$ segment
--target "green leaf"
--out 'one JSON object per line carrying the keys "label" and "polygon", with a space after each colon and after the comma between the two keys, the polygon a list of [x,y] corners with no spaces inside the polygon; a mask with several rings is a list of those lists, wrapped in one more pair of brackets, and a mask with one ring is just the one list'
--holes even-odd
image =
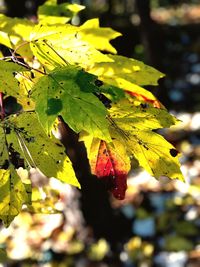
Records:
{"label": "green leaf", "polygon": [[6,227],[8,227],[13,220],[19,213],[21,211],[22,205],[25,201],[27,197],[26,196],[26,191],[24,186],[16,172],[13,167],[14,166],[10,166],[9,169],[5,170],[4,169],[0,169],[0,218],[3,222]]}
{"label": "green leaf", "polygon": [[67,124],[77,133],[83,130],[101,139],[111,141],[108,129],[108,123],[106,119],[107,111],[103,104],[90,92],[94,92],[98,89],[94,84],[96,77],[83,71],[78,68],[69,66],[57,69],[44,77],[40,78],[33,88],[34,93],[33,95],[36,100],[37,98],[36,108],[40,121],[47,133],[51,132],[53,124],[58,115],[61,115]]}
{"label": "green leaf", "polygon": [[6,96],[10,96],[9,95],[17,98],[19,95],[19,87],[17,79],[15,77],[16,73],[19,72],[27,71],[27,69],[17,64],[0,60],[0,91],[4,93]]}
{"label": "green leaf", "polygon": [[104,84],[98,88],[100,94],[101,93],[102,93],[109,99],[113,102],[117,102],[122,99],[125,98],[125,92],[119,88],[108,84]]}
{"label": "green leaf", "polygon": [[125,99],[124,100],[120,100],[117,104],[118,105],[113,105],[109,112],[110,113],[112,118],[114,118],[116,123],[120,127],[122,126],[124,130],[132,130],[136,129],[145,130],[151,129],[150,130],[155,129],[166,128],[176,124],[180,122],[165,109],[157,108],[156,108],[151,105],[144,102],[138,101],[131,101],[131,102]]}
{"label": "green leaf", "polygon": [[76,4],[65,3],[59,4],[58,5],[56,1],[46,1],[43,5],[39,7],[38,12],[38,16],[40,23],[42,20],[42,23],[46,22],[48,24],[65,23],[69,21],[72,17],[85,8],[84,6]]}
{"label": "green leaf", "polygon": [[[17,75],[15,78],[17,79],[19,86],[17,98],[17,102],[21,105],[24,111],[28,111],[36,109],[35,108],[35,103],[31,97],[32,88],[34,83],[36,82],[38,78],[38,74],[40,75],[39,77],[41,77],[41,74],[36,72],[30,71],[32,72],[29,71],[25,72],[24,71],[23,75]],[[34,75],[34,78],[31,77],[31,75]]]}
{"label": "green leaf", "polygon": [[57,178],[63,182],[69,183],[69,184],[80,187],[79,183],[76,177],[71,163],[69,159],[65,153],[65,149],[59,141],[52,136],[51,140],[48,136],[47,136],[38,120],[37,115],[33,112],[25,112],[17,116],[11,116],[6,123],[8,128],[10,129],[10,133],[6,135],[7,143],[24,158],[29,166],[37,168],[45,175],[49,177],[53,176],[53,177]]}
{"label": "green leaf", "polygon": [[87,42],[82,39],[79,33],[79,28],[68,24],[64,25],[50,26],[39,24],[33,30],[31,34],[31,41],[30,45],[33,53],[41,63],[49,69],[53,69],[57,66],[65,66],[68,64],[77,64],[84,68],[87,68],[91,66],[96,62],[101,62],[112,61],[112,59],[98,51],[91,45]]}
{"label": "green leaf", "polygon": [[84,40],[88,42],[93,45],[96,49],[100,50],[105,51],[116,54],[117,52],[115,48],[109,43],[109,41],[116,38],[117,37],[121,36],[122,34],[110,28],[102,27],[99,26],[99,19],[95,18],[96,19],[91,19],[87,21],[81,26],[80,27],[80,34]]}

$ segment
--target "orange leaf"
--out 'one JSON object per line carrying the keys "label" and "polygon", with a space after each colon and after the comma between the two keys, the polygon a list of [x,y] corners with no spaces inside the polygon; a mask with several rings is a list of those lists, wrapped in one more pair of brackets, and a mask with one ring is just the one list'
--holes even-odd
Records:
{"label": "orange leaf", "polygon": [[109,191],[111,191],[114,197],[118,199],[124,199],[127,186],[127,175],[130,169],[130,158],[126,155],[126,151],[124,150],[124,146],[117,140],[113,137],[113,143],[106,143],[105,141],[95,138],[90,137],[92,136],[85,136],[80,139],[84,140],[87,150],[91,168],[91,172],[104,181]]}

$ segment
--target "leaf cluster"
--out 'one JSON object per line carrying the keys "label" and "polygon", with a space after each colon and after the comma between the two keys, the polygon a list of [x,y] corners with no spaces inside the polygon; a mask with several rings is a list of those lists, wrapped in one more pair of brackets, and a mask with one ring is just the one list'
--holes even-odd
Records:
{"label": "leaf cluster", "polygon": [[[0,193],[1,197],[0,206],[0,217],[7,226],[20,211],[23,205],[30,206],[33,200],[31,179],[24,179],[19,174],[19,168],[28,169],[35,168],[48,177],[53,176],[62,181],[75,186],[80,187],[71,163],[60,141],[54,137],[60,115],[71,129],[80,136],[80,140],[85,143],[91,167],[91,172],[98,177],[107,181],[110,190],[116,198],[123,199],[125,195],[127,175],[131,168],[131,162],[133,158],[137,160],[139,165],[156,178],[162,175],[183,180],[178,159],[178,151],[154,130],[177,124],[177,119],[170,115],[152,93],[141,87],[148,85],[157,85],[158,80],[164,76],[161,72],[136,60],[116,55],[117,50],[110,44],[110,40],[120,36],[121,34],[109,28],[100,27],[98,19],[90,19],[80,26],[75,26],[70,23],[74,16],[85,7],[79,5],[63,4],[57,5],[56,1],[50,0],[38,9],[38,22],[34,23],[23,19],[10,18],[0,15],[0,42],[10,50],[10,55],[1,58],[0,65],[0,106],[1,110],[0,133]],[[12,104],[8,104],[11,98]]]}

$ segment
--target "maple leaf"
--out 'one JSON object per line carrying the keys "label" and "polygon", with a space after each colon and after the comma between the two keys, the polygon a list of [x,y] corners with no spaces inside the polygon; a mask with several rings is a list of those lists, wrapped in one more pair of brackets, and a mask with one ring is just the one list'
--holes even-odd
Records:
{"label": "maple leaf", "polygon": [[48,134],[51,132],[53,124],[58,115],[61,115],[66,123],[77,133],[84,130],[101,139],[111,141],[108,129],[108,123],[106,119],[107,111],[104,106],[93,93],[97,90],[95,83],[96,77],[83,71],[76,67],[70,66],[67,67],[59,68],[51,72],[47,75],[39,79],[33,88],[33,95],[36,100],[37,98],[36,108],[40,121]]}
{"label": "maple leaf", "polygon": [[[95,63],[95,65],[90,69],[90,73],[91,71],[100,78],[104,79],[109,83],[108,81],[115,80],[115,85],[119,85],[123,86],[123,82],[128,81],[134,84],[136,84],[140,86],[149,85],[158,85],[157,81],[161,78],[165,76],[165,75],[154,68],[143,63],[143,62],[136,60],[132,58],[128,58],[123,56],[115,55],[108,55],[111,60],[112,58],[111,62],[103,62]],[[129,90],[128,86],[126,90]]]}
{"label": "maple leaf", "polygon": [[99,24],[99,19],[95,18],[96,19],[91,19],[86,21],[84,24],[79,27],[79,32],[83,39],[93,45],[96,49],[100,50],[105,51],[116,54],[117,53],[116,49],[108,42],[112,39],[116,39],[114,38],[121,36],[122,34],[113,30],[113,29],[105,27],[100,27]]}
{"label": "maple leaf", "polygon": [[158,85],[157,80],[165,76],[163,74],[152,67],[145,64],[144,63],[131,58],[126,57],[117,55],[108,55],[112,62],[99,62],[92,65],[86,70],[95,75],[97,75],[100,80],[106,83],[122,89],[131,93],[138,97],[139,96],[144,100],[148,99],[150,101],[157,101],[156,97],[152,93],[145,89],[140,86],[147,85]]}
{"label": "maple leaf", "polygon": [[117,104],[113,104],[111,109],[108,110],[112,118],[117,125],[124,130],[146,130],[148,129],[153,130],[162,128],[166,128],[179,123],[179,120],[174,117],[173,115],[169,114],[167,110],[162,108],[156,108],[150,104],[143,101],[139,101],[136,99],[126,100],[128,99],[121,99]]}
{"label": "maple leaf", "polygon": [[[18,115],[19,116],[13,115],[10,116],[0,123],[1,134],[1,148],[0,152],[1,156],[0,164],[2,169],[3,168],[10,166],[10,162],[17,168],[25,166],[37,168],[45,175],[49,177],[53,176],[64,182],[71,184],[75,186],[80,187],[79,183],[76,177],[71,163],[69,159],[65,153],[65,149],[59,141],[52,136],[51,140],[48,136],[47,136],[38,120],[37,115],[33,112],[25,112]],[[10,155],[8,158],[8,152]]]}
{"label": "maple leaf", "polygon": [[112,61],[112,59],[97,50],[90,44],[81,37],[79,33],[79,27],[73,26],[69,24],[56,26],[39,24],[35,26],[31,33],[30,40],[30,46],[33,53],[40,62],[49,69],[52,69],[59,66],[65,66],[69,64],[77,64],[84,68],[91,66],[96,62],[108,61]]}
{"label": "maple leaf", "polygon": [[83,133],[81,133],[80,137],[80,141],[84,141],[87,151],[87,153],[91,168],[91,172],[99,178],[104,180],[106,183],[108,188],[112,193],[115,198],[120,199],[124,199],[127,186],[127,176],[130,169],[130,160],[123,145],[116,139],[113,137],[112,143],[108,143],[104,141],[97,138],[94,138],[90,135]]}
{"label": "maple leaf", "polygon": [[162,176],[166,176],[173,179],[177,178],[178,179],[184,181],[184,179],[180,170],[179,155],[178,151],[160,135],[153,131],[153,130],[165,127],[168,127],[178,122],[174,117],[169,114],[164,110],[141,105],[139,106],[135,106],[128,102],[125,106],[124,102],[122,106],[115,105],[109,110],[110,114],[110,119],[111,131],[116,131],[117,138],[125,148],[128,155],[137,159],[139,164],[143,168],[156,178]]}

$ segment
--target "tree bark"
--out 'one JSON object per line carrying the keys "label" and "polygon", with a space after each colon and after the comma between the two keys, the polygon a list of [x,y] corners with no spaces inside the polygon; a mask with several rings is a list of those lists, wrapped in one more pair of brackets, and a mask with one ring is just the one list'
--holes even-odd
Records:
{"label": "tree bark", "polygon": [[89,226],[91,226],[95,237],[98,238],[105,237],[109,242],[113,250],[116,251],[119,244],[124,240],[130,236],[131,232],[131,221],[124,217],[122,213],[118,211],[114,211],[110,205],[109,194],[103,181],[102,181],[95,176],[91,174],[89,164],[85,147],[83,142],[78,142],[78,135],[74,132],[61,120],[61,123],[59,129],[61,133],[62,138],[61,140],[66,148],[66,152],[72,162],[76,175],[81,185],[81,204],[83,213],[86,221]]}

